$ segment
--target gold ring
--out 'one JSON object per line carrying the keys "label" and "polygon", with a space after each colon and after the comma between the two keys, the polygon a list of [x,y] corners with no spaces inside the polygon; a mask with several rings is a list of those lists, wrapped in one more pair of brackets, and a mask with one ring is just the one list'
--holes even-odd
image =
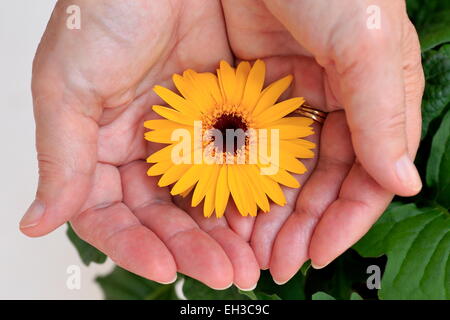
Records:
{"label": "gold ring", "polygon": [[298,114],[312,119],[317,122],[321,124],[323,124],[327,116],[327,113],[316,109],[311,107],[311,106],[304,104],[301,106],[296,110],[294,112]]}

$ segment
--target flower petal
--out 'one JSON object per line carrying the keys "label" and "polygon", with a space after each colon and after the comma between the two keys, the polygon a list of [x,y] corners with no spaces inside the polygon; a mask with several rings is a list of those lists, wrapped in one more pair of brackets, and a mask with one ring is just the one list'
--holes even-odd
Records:
{"label": "flower petal", "polygon": [[242,61],[238,66],[236,70],[236,86],[232,100],[232,104],[235,105],[239,105],[241,102],[243,95],[245,87],[251,67],[249,62],[245,61]]}
{"label": "flower petal", "polygon": [[167,186],[179,180],[191,166],[192,165],[184,164],[180,164],[178,165],[174,165],[169,168],[162,176],[158,182],[158,186],[163,187]]}
{"label": "flower petal", "polygon": [[301,174],[306,173],[307,169],[303,163],[297,159],[292,155],[285,152],[280,152],[280,167],[286,169],[286,170],[294,173]]}
{"label": "flower petal", "polygon": [[[268,176],[264,175],[260,175],[261,185],[264,191],[269,197],[273,201],[277,204],[281,206],[283,206],[286,204],[286,200],[282,190],[278,183],[273,180]],[[258,170],[254,165],[251,170],[255,171],[259,174]]]}
{"label": "flower petal", "polygon": [[293,78],[292,75],[289,75],[276,81],[271,84],[266,88],[262,91],[261,96],[255,107],[253,111],[253,115],[256,116],[270,107],[274,105],[284,91],[288,88],[291,83]]}
{"label": "flower petal", "polygon": [[155,164],[148,169],[147,174],[149,176],[157,176],[162,174],[166,172],[169,168],[173,166],[174,165],[170,162],[160,162]]}
{"label": "flower petal", "polygon": [[241,192],[239,180],[239,174],[237,171],[236,165],[228,165],[228,185],[232,196],[236,206],[241,215],[246,216],[248,215],[245,200],[243,199],[245,194],[241,194]]}
{"label": "flower petal", "polygon": [[200,112],[194,107],[185,99],[172,91],[164,87],[156,85],[153,89],[156,94],[167,103],[175,109],[180,112],[195,118],[200,118]]}
{"label": "flower petal", "polygon": [[248,184],[252,191],[256,202],[258,206],[263,210],[261,211],[268,212],[270,209],[270,205],[266,195],[262,187],[261,188],[260,174],[251,169],[250,166],[255,166],[253,165],[246,165],[246,167],[243,171],[248,180]]}
{"label": "flower petal", "polygon": [[170,194],[175,195],[177,195],[182,193],[194,185],[198,181],[199,177],[199,173],[203,170],[203,166],[201,165],[191,165],[190,167],[184,174],[176,183],[171,190]]}
{"label": "flower petal", "polygon": [[217,180],[219,172],[219,166],[215,165],[213,167],[213,172],[210,178],[209,188],[207,190],[205,197],[203,212],[205,217],[209,217],[213,214],[214,208],[217,184]]}
{"label": "flower petal", "polygon": [[199,119],[194,118],[189,115],[184,114],[173,109],[157,105],[154,105],[152,108],[156,113],[165,118],[175,122],[189,126],[193,126],[194,125],[194,121]]}
{"label": "flower petal", "polygon": [[292,143],[297,144],[301,146],[303,146],[307,148],[312,149],[316,147],[316,145],[315,143],[308,140],[302,139],[291,139],[293,140],[288,140]]}
{"label": "flower petal", "polygon": [[[161,143],[170,144],[174,143],[174,140],[172,140],[172,134],[174,133],[174,129],[172,128],[169,128],[165,129],[156,130],[145,132],[144,136],[146,140],[157,143]],[[191,136],[192,138],[193,136],[193,131],[194,133],[193,127],[181,126],[177,129],[184,129],[188,131]]]}
{"label": "flower petal", "polygon": [[278,183],[286,186],[292,188],[299,188],[300,184],[297,179],[296,179],[289,173],[284,169],[283,168],[279,168],[277,173],[273,175],[269,176],[269,177]]}
{"label": "flower petal", "polygon": [[292,155],[297,158],[313,158],[314,156],[314,152],[308,148],[304,146],[291,142],[287,140],[281,140],[280,142],[280,146],[281,150],[284,150],[281,152],[286,152]]}
{"label": "flower petal", "polygon": [[298,98],[293,98],[280,102],[264,111],[259,115],[255,117],[254,121],[257,127],[259,128],[263,127],[268,123],[272,122],[281,118],[292,112],[304,103],[304,98],[296,97]]}
{"label": "flower petal", "polygon": [[200,85],[206,88],[212,97],[216,104],[217,105],[222,105],[223,103],[223,97],[220,89],[218,80],[217,76],[212,73],[207,72],[205,73],[200,73],[196,75],[196,80],[197,78],[199,82],[200,80]]}
{"label": "flower petal", "polygon": [[204,169],[200,172],[199,181],[196,186],[192,198],[191,206],[196,207],[203,199],[207,192],[208,188],[210,188],[216,182],[212,180],[212,179],[215,174],[216,169],[218,172],[219,168],[217,165],[211,164],[213,165],[204,165]]}
{"label": "flower petal", "polygon": [[[203,93],[201,89],[199,90],[190,79],[189,75],[189,70],[186,70],[183,74],[183,76],[176,74],[175,73],[172,77],[173,82],[180,93],[184,96],[191,106],[195,107],[200,113],[205,112],[212,103],[206,99],[209,97]],[[212,100],[212,98],[209,99]]]}
{"label": "flower petal", "polygon": [[148,157],[146,161],[148,163],[167,162],[171,162],[171,158],[172,150],[175,145],[173,144],[171,144],[157,151]]}
{"label": "flower petal", "polygon": [[252,216],[256,216],[258,207],[257,209],[256,191],[252,188],[252,183],[248,180],[249,178],[245,170],[246,166],[248,165],[237,165],[236,167],[238,172],[239,172],[240,179],[239,181],[241,185],[241,194],[242,198],[245,202],[246,208],[247,208],[247,212]]}
{"label": "flower petal", "polygon": [[224,213],[229,199],[230,191],[228,184],[228,165],[224,165],[220,168],[220,172],[218,177],[217,184],[215,202],[216,217],[221,218]]}
{"label": "flower petal", "polygon": [[220,60],[220,70],[219,68],[220,76],[220,80],[219,84],[220,84],[225,95],[226,101],[230,103],[232,103],[234,94],[236,87],[236,74],[234,70],[226,61],[222,60],[221,62]]}
{"label": "flower petal", "polygon": [[282,140],[286,140],[304,137],[307,137],[315,133],[312,127],[302,127],[286,125],[280,125],[278,126],[266,126],[267,130],[279,129],[279,139]]}
{"label": "flower petal", "polygon": [[249,73],[245,87],[241,104],[248,112],[252,111],[260,97],[261,91],[263,87],[264,83],[265,73],[265,65],[263,61],[258,59],[254,64]]}
{"label": "flower petal", "polygon": [[303,127],[307,127],[313,124],[314,120],[310,118],[299,116],[294,116],[290,117],[287,117],[276,120],[272,122],[268,123],[268,125],[276,127],[277,126],[281,125],[285,125]]}
{"label": "flower petal", "polygon": [[179,127],[179,124],[170,120],[164,119],[155,119],[151,120],[148,120],[144,122],[144,126],[145,128],[154,130],[159,129],[166,129],[170,127],[175,129]]}

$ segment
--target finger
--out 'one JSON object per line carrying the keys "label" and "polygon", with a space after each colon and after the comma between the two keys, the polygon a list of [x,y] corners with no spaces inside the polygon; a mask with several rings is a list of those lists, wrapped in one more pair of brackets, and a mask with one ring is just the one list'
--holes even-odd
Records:
{"label": "finger", "polygon": [[[20,222],[21,231],[29,236],[41,236],[53,230],[70,219],[75,214],[79,212],[81,206],[84,202],[90,189],[96,162],[97,146],[97,135],[98,127],[95,121],[90,116],[78,100],[67,96],[64,89],[57,84],[51,89],[43,89],[44,80],[36,80],[33,84],[34,105],[36,125],[36,142],[39,165],[39,181],[36,198]],[[50,81],[46,77],[44,81]]]}
{"label": "finger", "polygon": [[172,203],[167,188],[157,187],[157,179],[146,175],[148,167],[143,161],[136,161],[120,168],[123,183],[124,203],[130,207],[140,221],[157,235],[166,245],[174,257],[179,271],[206,284],[214,289],[223,289],[229,287],[233,281],[233,267],[226,254],[218,243],[205,232],[201,230],[191,217]]}
{"label": "finger", "polygon": [[323,215],[314,231],[309,249],[309,253],[312,263],[315,268],[321,268],[325,266],[350,247],[364,235],[381,215],[392,199],[393,194],[381,187],[365,170],[359,163],[355,163],[346,178],[342,186],[338,199],[331,204]]}
{"label": "finger", "polygon": [[279,232],[274,243],[270,264],[270,272],[275,282],[282,284],[290,280],[309,257],[308,249],[311,237],[318,221],[329,205],[337,198],[341,185],[352,165],[354,160],[354,156],[350,138],[350,134],[346,122],[344,112],[336,111],[329,114],[322,129],[319,159],[316,167],[301,191],[296,203],[295,211],[288,219]]}
{"label": "finger", "polygon": [[406,118],[406,129],[408,140],[408,148],[411,157],[415,157],[419,144],[421,136],[421,126],[422,122],[421,113],[421,105],[425,82],[424,78],[424,74],[421,62],[421,52],[420,45],[417,33],[413,25],[406,16],[405,18],[404,27],[403,49],[404,65],[403,69],[405,92]]}
{"label": "finger", "polygon": [[[317,155],[312,159],[301,159],[308,170],[304,175],[295,176],[300,183],[300,189],[283,188],[286,197],[287,203],[283,208],[272,203],[270,212],[259,214],[256,219],[251,240],[251,244],[260,265],[261,269],[269,269],[273,245],[276,237],[281,228],[294,209],[294,205],[300,191],[310,175],[317,161]],[[312,59],[308,57],[297,57],[294,59],[286,59],[286,57],[273,57],[265,60],[267,66],[267,70],[273,70],[268,76],[269,80],[277,79],[280,75],[295,74],[294,83],[289,90],[289,96],[298,96],[305,97],[308,104],[317,108],[325,109],[323,82],[323,69]],[[314,135],[307,138],[318,146],[321,129],[321,125],[313,123]]]}
{"label": "finger", "polygon": [[244,239],[230,229],[225,219],[212,218],[204,218],[201,206],[193,207],[190,206],[190,197],[184,198],[176,197],[176,203],[187,212],[188,212],[197,223],[201,229],[205,231],[221,245],[233,265],[234,277],[233,281],[236,286],[242,290],[247,291],[253,290],[256,286],[260,275],[260,271],[258,263],[251,247]]}
{"label": "finger", "polygon": [[72,221],[73,228],[80,237],[99,249],[107,255],[118,265],[136,274],[151,280],[163,283],[171,283],[175,281],[177,277],[176,271],[177,271],[175,262],[170,252],[161,240],[151,231],[142,225],[128,208],[124,204],[119,202],[105,208],[89,209],[85,211]]}
{"label": "finger", "polygon": [[277,234],[282,226],[294,209],[293,205],[298,195],[299,190],[293,189],[283,188],[287,203],[282,207],[272,203],[270,211],[266,213],[261,212],[259,213],[255,222],[254,228],[250,242],[258,262],[260,269],[265,270],[269,268],[273,244]]}
{"label": "finger", "polygon": [[239,212],[233,201],[230,201],[226,209],[225,214],[226,220],[230,228],[237,234],[245,241],[247,242],[250,240],[254,225],[255,221],[255,218],[250,216],[242,216]]}
{"label": "finger", "polygon": [[[410,114],[406,107],[402,49],[401,44],[401,23],[392,22],[383,27],[383,31],[372,32],[368,31],[364,39],[356,39],[351,51],[347,54],[337,53],[333,58],[334,64],[325,65],[326,70],[331,74],[331,79],[339,84],[338,99],[345,108],[348,122],[352,135],[352,140],[356,155],[363,166],[367,171],[380,185],[394,193],[403,196],[412,196],[420,191],[422,184],[416,168],[413,163],[408,144],[407,118]],[[416,127],[415,131],[420,130],[420,118],[412,117],[410,126]]]}
{"label": "finger", "polygon": [[[299,181],[301,186],[300,189],[293,189],[285,187],[282,187],[284,193],[287,201],[286,205],[282,207],[275,204],[271,204],[270,212],[266,213],[259,213],[256,219],[250,243],[254,251],[261,269],[265,270],[269,268],[274,243],[277,235],[288,218],[291,215],[295,208],[295,203],[301,189],[308,179],[315,165],[315,159],[302,159],[302,161],[309,170],[303,175],[293,175]],[[320,134],[320,129],[316,128],[314,130]]]}
{"label": "finger", "polygon": [[121,202],[122,192],[120,185],[120,176],[117,168],[109,165],[99,164],[97,167],[94,184],[94,190],[90,195],[81,214],[77,215],[72,219],[71,223],[75,231],[80,237],[106,254],[118,265],[130,271],[148,279],[162,283],[169,283],[176,280],[176,264],[171,254],[162,241],[151,231],[142,225],[130,210]]}

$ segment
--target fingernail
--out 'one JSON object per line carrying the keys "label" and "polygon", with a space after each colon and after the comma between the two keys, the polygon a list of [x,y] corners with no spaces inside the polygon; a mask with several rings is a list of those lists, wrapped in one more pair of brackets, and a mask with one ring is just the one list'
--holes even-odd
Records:
{"label": "fingernail", "polygon": [[211,286],[212,289],[217,290],[225,290],[229,288],[234,284],[232,283],[230,283],[230,284],[224,287],[213,287]]}
{"label": "fingernail", "polygon": [[177,280],[178,276],[176,273],[175,276],[173,279],[174,280],[166,281],[168,282],[158,281],[160,284],[171,284],[175,282]]}
{"label": "fingernail", "polygon": [[274,278],[272,278],[275,284],[279,285],[283,285],[289,281],[291,279],[288,279],[284,281],[279,281]]}
{"label": "fingernail", "polygon": [[252,287],[247,288],[243,288],[239,287],[236,283],[234,284],[239,290],[244,291],[252,291],[256,288],[257,284],[256,282]]}
{"label": "fingernail", "polygon": [[313,268],[318,270],[323,268],[327,266],[329,263],[321,265],[317,265],[313,262],[311,262],[311,265]]}
{"label": "fingernail", "polygon": [[420,177],[414,164],[408,155],[404,154],[396,163],[396,167],[397,175],[403,185],[410,189],[411,191],[418,192],[422,189],[422,183]]}
{"label": "fingernail", "polygon": [[20,222],[20,227],[21,229],[33,227],[39,224],[40,221],[45,211],[45,207],[44,204],[39,200],[37,199],[33,201],[33,202],[28,209],[24,215]]}

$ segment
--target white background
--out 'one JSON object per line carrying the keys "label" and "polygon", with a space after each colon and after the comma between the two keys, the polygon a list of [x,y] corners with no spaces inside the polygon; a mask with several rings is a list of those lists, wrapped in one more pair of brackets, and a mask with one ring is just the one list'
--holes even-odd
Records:
{"label": "white background", "polygon": [[[47,236],[40,238],[28,238],[19,232],[18,225],[21,217],[33,199],[37,182],[37,163],[34,142],[34,124],[30,88],[31,68],[33,56],[56,0],[0,0],[0,173],[0,299],[102,299],[102,294],[94,279],[96,275],[108,273],[112,266],[110,261],[104,265],[93,265],[85,267],[79,258],[76,251],[65,235],[65,226]],[[69,265],[79,265],[81,269],[81,290],[69,290],[66,285],[68,275],[66,271]]]}

